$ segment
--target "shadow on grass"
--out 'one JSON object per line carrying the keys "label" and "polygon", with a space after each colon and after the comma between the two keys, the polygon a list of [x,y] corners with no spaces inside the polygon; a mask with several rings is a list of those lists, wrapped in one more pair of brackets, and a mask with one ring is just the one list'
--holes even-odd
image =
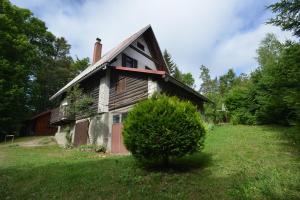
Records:
{"label": "shadow on grass", "polygon": [[281,146],[284,147],[294,147],[292,148],[297,149],[298,153],[300,153],[300,127],[298,126],[288,126],[270,125],[265,125],[264,127],[263,125],[263,130],[266,131],[276,133],[276,137],[281,141]]}
{"label": "shadow on grass", "polygon": [[197,152],[197,153],[180,158],[175,158],[170,160],[170,164],[166,165],[161,162],[152,163],[136,164],[148,171],[152,171],[171,172],[183,173],[188,172],[194,170],[201,169],[209,166],[212,165],[212,155],[207,153],[199,152]]}

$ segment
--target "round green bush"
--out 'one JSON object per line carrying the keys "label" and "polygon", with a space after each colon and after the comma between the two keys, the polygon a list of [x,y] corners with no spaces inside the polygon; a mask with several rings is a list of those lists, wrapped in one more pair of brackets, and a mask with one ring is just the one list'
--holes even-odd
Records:
{"label": "round green bush", "polygon": [[187,101],[181,101],[175,97],[169,97],[165,95],[158,95],[137,104],[129,113],[124,123],[123,133],[125,146],[132,154],[135,157],[142,160],[153,161],[161,161],[168,162],[171,157],[179,157],[199,151],[203,146],[205,130],[199,113],[194,105]]}

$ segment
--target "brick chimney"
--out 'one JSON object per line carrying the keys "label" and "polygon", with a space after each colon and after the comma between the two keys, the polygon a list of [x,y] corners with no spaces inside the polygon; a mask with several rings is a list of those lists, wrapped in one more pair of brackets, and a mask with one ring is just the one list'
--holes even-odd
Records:
{"label": "brick chimney", "polygon": [[91,64],[94,64],[101,59],[102,48],[101,39],[97,38],[96,37],[96,41],[94,46],[93,59],[93,63]]}

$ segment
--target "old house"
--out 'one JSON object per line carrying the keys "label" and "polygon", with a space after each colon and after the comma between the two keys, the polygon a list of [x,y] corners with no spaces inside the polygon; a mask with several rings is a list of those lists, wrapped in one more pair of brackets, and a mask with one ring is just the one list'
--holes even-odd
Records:
{"label": "old house", "polygon": [[[170,76],[160,48],[150,25],[148,25],[122,42],[117,46],[102,56],[102,46],[101,42],[98,38],[94,47],[93,63],[50,98],[61,98],[61,105],[52,112],[51,120],[51,124],[59,126],[56,137],[60,145],[66,142],[65,135],[69,130],[72,136],[72,141],[75,146],[89,143],[93,143],[106,146],[107,150],[114,153],[119,153],[126,152],[122,138],[122,122],[128,111],[135,103],[148,98],[156,91],[164,92],[170,95],[175,95],[180,98],[189,100],[198,106],[199,110],[203,109],[203,103],[208,99],[184,84]],[[68,103],[66,99],[66,90],[78,82],[85,93],[92,95],[94,101],[92,107],[96,111],[97,115],[87,118],[79,118],[75,120],[69,120],[64,111]]]}

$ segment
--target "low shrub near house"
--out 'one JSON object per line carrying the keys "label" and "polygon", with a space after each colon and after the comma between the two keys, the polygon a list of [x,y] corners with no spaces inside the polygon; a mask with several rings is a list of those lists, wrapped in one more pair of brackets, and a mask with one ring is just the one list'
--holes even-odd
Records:
{"label": "low shrub near house", "polygon": [[129,113],[124,123],[124,128],[123,132],[124,138],[124,142],[127,148],[131,152],[134,157],[144,161],[163,161],[165,164],[168,163],[170,158],[179,157],[199,151],[203,146],[205,131],[205,129],[199,113],[196,107],[189,102],[185,101],[182,101],[175,97],[169,97],[165,95],[156,95],[151,98],[137,104]]}
{"label": "low shrub near house", "polygon": [[91,152],[104,153],[106,152],[106,148],[102,145],[88,144],[86,145],[81,145],[79,148],[80,151],[86,151]]}

